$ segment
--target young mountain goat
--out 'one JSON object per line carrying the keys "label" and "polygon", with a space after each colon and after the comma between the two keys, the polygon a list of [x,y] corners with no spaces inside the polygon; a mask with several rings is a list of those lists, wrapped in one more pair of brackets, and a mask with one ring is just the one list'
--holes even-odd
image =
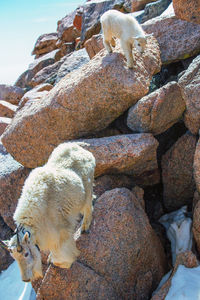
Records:
{"label": "young mountain goat", "polygon": [[69,268],[76,259],[79,254],[75,241],[73,237],[76,227],[79,214],[83,214],[83,219],[81,231],[88,231],[92,218],[93,179],[94,177],[95,159],[91,153],[75,143],[62,143],[52,153],[48,161],[43,167],[39,167],[32,171],[26,180],[14,215],[14,219],[17,225],[17,231],[7,244],[13,258],[16,259],[19,265],[23,281],[29,281],[42,276],[42,268],[40,250],[50,250],[49,260],[55,265],[64,268]]}
{"label": "young mountain goat", "polygon": [[127,64],[129,68],[133,68],[133,60],[132,49],[134,44],[140,53],[143,53],[145,49],[147,41],[147,36],[140,25],[134,17],[120,12],[115,10],[109,10],[102,15],[100,20],[103,32],[103,40],[106,50],[110,53],[113,51],[111,46],[115,47],[115,42],[114,37],[120,39],[121,46],[127,60]]}

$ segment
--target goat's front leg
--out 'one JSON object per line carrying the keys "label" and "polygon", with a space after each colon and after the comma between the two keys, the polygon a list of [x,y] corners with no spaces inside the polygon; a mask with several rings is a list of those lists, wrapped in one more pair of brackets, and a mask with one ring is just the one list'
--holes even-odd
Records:
{"label": "goat's front leg", "polygon": [[133,60],[132,48],[132,44],[126,41],[122,40],[120,40],[121,46],[122,49],[126,58],[127,62],[128,68],[133,68],[134,61]]}

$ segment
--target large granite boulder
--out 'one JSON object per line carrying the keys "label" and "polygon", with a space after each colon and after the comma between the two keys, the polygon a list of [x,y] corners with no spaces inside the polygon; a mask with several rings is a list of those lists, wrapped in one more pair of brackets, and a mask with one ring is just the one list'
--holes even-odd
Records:
{"label": "large granite boulder", "polygon": [[34,102],[32,101],[37,101],[43,97],[47,95],[48,95],[48,91],[50,91],[53,87],[53,86],[49,84],[43,83],[44,84],[40,84],[35,87],[27,92],[27,94],[26,92],[19,103],[18,108],[19,109],[20,109],[29,101]]}
{"label": "large granite boulder", "polygon": [[11,124],[11,120],[13,119],[6,117],[0,117],[0,136],[1,136],[7,127],[7,126]]}
{"label": "large granite boulder", "polygon": [[[3,270],[7,269],[7,268],[13,261],[13,259],[8,251],[2,247],[0,247],[0,258],[1,256],[0,263],[0,273]],[[0,217],[0,240],[9,240],[13,233],[11,229],[6,225],[1,216]]]}
{"label": "large granite boulder", "polygon": [[80,36],[80,33],[74,25],[73,23],[77,12],[76,10],[71,13],[65,16],[65,17],[58,21],[57,26],[58,38],[63,42],[74,42],[76,38]]}
{"label": "large granite boulder", "polygon": [[4,133],[2,137],[2,141],[8,152],[15,157],[15,159],[27,167],[35,167],[44,163],[55,146],[64,141],[86,136],[106,128],[110,123],[148,92],[149,87],[152,76],[160,70],[160,60],[159,49],[157,43],[153,37],[149,37],[146,51],[142,57],[136,52],[134,58],[135,64],[133,69],[128,69],[120,48],[121,47],[117,46],[114,53],[108,55],[104,49],[85,65],[65,76],[47,95],[36,102],[27,102],[25,106],[19,110],[13,119],[11,126]]}
{"label": "large granite boulder", "polygon": [[194,158],[194,176],[196,184],[197,189],[199,194],[200,194],[200,139],[199,139],[197,144]]}
{"label": "large granite boulder", "polygon": [[86,41],[84,45],[87,52],[91,60],[100,50],[102,50],[104,48],[102,34],[97,34],[95,35],[94,35],[89,39]]}
{"label": "large granite boulder", "polygon": [[2,144],[0,144],[0,192],[1,190],[0,197],[0,213],[4,220],[7,225],[13,229],[15,229],[13,218],[13,214],[15,210],[17,203],[18,199],[20,196],[23,185],[25,180],[29,173],[29,169],[25,168],[13,159],[9,152],[8,154]]}
{"label": "large granite boulder", "polygon": [[135,132],[149,132],[155,135],[159,134],[165,131],[177,122],[181,118],[183,113],[185,109],[185,103],[182,97],[181,92],[179,85],[175,82],[171,82],[166,85],[144,97],[137,102],[134,106],[129,109],[127,121],[127,126]]}
{"label": "large granite boulder", "polygon": [[200,55],[195,58],[181,77],[179,81],[179,85],[180,85],[182,91],[182,95],[186,103],[186,111],[184,115],[184,121],[187,128],[194,134],[198,134],[198,132],[200,128],[200,96],[199,98],[200,92]]}
{"label": "large granite boulder", "polygon": [[53,266],[48,269],[38,291],[38,299],[91,299],[133,299],[138,300],[147,299],[164,274],[166,265],[165,255],[160,241],[151,227],[147,217],[137,197],[125,187],[121,189],[115,189],[105,193],[97,200],[94,208],[92,224],[88,235],[82,235],[77,242],[78,247],[81,252],[78,262],[74,263],[70,270],[62,270]]}
{"label": "large granite boulder", "polygon": [[58,41],[58,34],[56,33],[51,33],[47,34],[40,35],[36,42],[34,46],[34,48],[32,52],[32,55],[36,55],[36,57],[38,57],[42,55],[50,52],[58,48],[59,48],[60,44]]}
{"label": "large granite boulder", "polygon": [[82,146],[91,152],[92,152],[96,160],[95,177],[105,174],[112,174],[123,173],[130,174],[136,177],[142,175],[143,173],[152,171],[158,168],[157,163],[157,159],[156,152],[158,145],[157,140],[150,134],[131,134],[129,135],[122,135],[104,138],[94,139],[87,139],[81,140],[87,144]]}
{"label": "large granite boulder", "polygon": [[2,100],[0,100],[0,117],[5,117],[12,118],[14,115],[17,109],[17,106],[6,101]]}
{"label": "large granite boulder", "polygon": [[163,199],[165,207],[169,210],[174,210],[179,208],[185,205],[192,204],[192,201],[195,189],[195,182],[193,176],[193,169],[194,157],[196,146],[197,141],[196,137],[189,132],[188,132],[180,138],[178,140],[166,153],[162,158],[162,175],[164,191],[163,192]]}
{"label": "large granite boulder", "polygon": [[25,90],[19,87],[10,85],[2,84],[0,84],[0,100],[3,100],[15,105],[17,105],[24,94],[25,92]]}
{"label": "large granite boulder", "polygon": [[197,0],[173,0],[173,5],[176,16],[181,19],[190,22],[192,22],[200,24],[200,2]]}
{"label": "large granite boulder", "polygon": [[66,56],[58,70],[56,78],[55,83],[57,83],[67,74],[73,71],[78,69],[88,62],[89,62],[89,57],[86,50],[85,49],[82,49],[75,51],[70,54]]}
{"label": "large granite boulder", "polygon": [[157,1],[155,0],[132,0],[132,9],[131,7],[132,12],[139,11],[139,10],[143,10],[145,8],[146,4]]}
{"label": "large granite boulder", "polygon": [[192,23],[187,22],[176,18],[177,17],[173,14],[167,15],[159,16],[144,23],[142,26],[145,31],[150,34],[153,33],[155,38],[157,39],[160,47],[161,53],[161,59],[164,64],[169,63],[184,59],[194,55],[200,52],[200,38],[199,40],[200,32],[200,25]]}

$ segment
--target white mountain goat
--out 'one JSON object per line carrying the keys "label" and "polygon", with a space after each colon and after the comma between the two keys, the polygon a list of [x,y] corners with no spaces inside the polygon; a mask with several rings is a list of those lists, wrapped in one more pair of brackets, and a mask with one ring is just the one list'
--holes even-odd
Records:
{"label": "white mountain goat", "polygon": [[109,10],[103,14],[100,19],[103,32],[103,42],[106,49],[110,54],[113,51],[111,46],[115,47],[115,42],[114,38],[119,38],[120,40],[121,46],[127,60],[127,64],[129,68],[133,68],[133,58],[132,49],[134,45],[140,53],[143,53],[145,49],[147,41],[147,35],[134,17],[127,14],[124,14],[116,10]]}
{"label": "white mountain goat", "polygon": [[26,180],[14,215],[14,219],[17,225],[17,231],[10,241],[7,241],[8,249],[13,257],[19,264],[21,275],[23,281],[28,281],[42,277],[42,269],[40,249],[50,251],[49,259],[53,264],[62,268],[70,268],[71,264],[75,261],[79,253],[73,236],[75,232],[78,218],[80,213],[84,215],[81,228],[82,232],[88,230],[92,219],[93,177],[94,179],[95,159],[91,153],[75,143],[62,143],[51,154],[48,161],[43,167],[39,167],[32,171]]}

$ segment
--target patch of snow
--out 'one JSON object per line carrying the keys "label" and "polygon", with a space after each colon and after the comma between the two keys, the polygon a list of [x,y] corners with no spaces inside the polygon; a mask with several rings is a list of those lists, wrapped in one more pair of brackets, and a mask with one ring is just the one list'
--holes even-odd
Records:
{"label": "patch of snow", "polygon": [[0,299],[9,300],[28,300],[32,299],[32,300],[36,297],[33,298],[32,289],[31,283],[24,283],[21,279],[19,268],[16,261],[14,261],[8,268],[7,270],[3,271],[0,275]]}
{"label": "patch of snow", "polygon": [[200,266],[195,268],[187,268],[183,265],[179,265],[178,269],[173,277],[171,282],[171,286],[165,300],[200,300]]}

